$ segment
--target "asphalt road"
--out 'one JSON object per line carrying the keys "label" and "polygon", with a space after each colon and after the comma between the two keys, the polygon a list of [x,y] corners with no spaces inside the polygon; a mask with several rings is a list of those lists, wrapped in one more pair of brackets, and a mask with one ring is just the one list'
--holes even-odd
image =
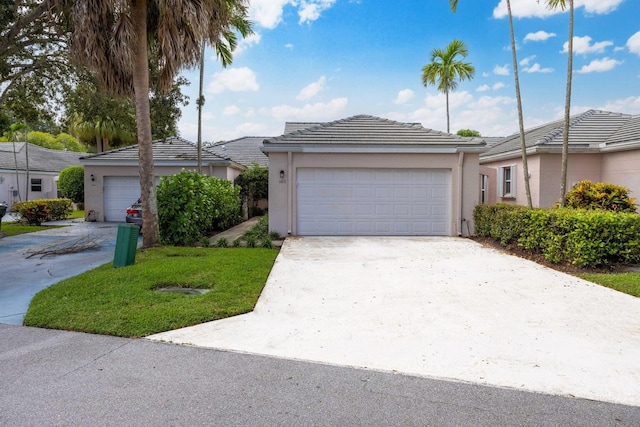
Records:
{"label": "asphalt road", "polygon": [[6,325],[0,325],[0,426],[215,426],[560,426],[640,426],[640,408],[463,383],[438,380],[364,369],[357,369],[155,342]]}

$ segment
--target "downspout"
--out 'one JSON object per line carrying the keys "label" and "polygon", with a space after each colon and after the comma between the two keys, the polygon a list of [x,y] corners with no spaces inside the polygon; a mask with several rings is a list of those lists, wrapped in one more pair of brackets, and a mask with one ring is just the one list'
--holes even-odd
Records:
{"label": "downspout", "polygon": [[458,236],[462,236],[462,222],[464,221],[463,214],[463,172],[464,152],[460,151],[458,159],[458,219],[457,223],[458,231]]}
{"label": "downspout", "polygon": [[292,173],[292,152],[287,152],[287,168],[288,190],[288,201],[287,206],[288,204],[287,210],[288,208],[287,221],[288,221],[287,228],[288,228],[287,233],[289,236],[292,235],[292,223],[293,203],[292,196],[293,192]]}

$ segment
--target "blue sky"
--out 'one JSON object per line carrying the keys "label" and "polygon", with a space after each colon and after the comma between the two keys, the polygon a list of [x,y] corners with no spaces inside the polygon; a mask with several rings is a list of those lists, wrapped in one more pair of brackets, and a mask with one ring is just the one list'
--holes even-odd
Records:
{"label": "blue sky", "polygon": [[[456,91],[450,94],[451,132],[468,128],[480,131],[483,136],[502,136],[517,132],[518,127],[513,70],[505,0],[461,0],[456,14],[451,13],[448,0],[397,1],[367,0],[252,0],[250,8],[255,34],[242,42],[231,65],[224,70],[209,48],[205,68],[205,105],[203,111],[203,141],[228,140],[244,136],[276,136],[282,134],[285,121],[332,121],[360,114],[367,114],[405,122],[418,122],[427,128],[446,131],[445,97],[434,87],[422,87],[420,69],[430,61],[430,52],[435,48],[445,48],[454,39],[464,40],[470,50],[467,60],[477,69],[473,80],[462,82]],[[640,115],[640,0],[576,0],[572,113],[579,113],[591,108]],[[547,10],[543,0],[512,0],[525,124],[527,128],[563,117],[567,61],[568,13]],[[196,141],[198,72],[190,69],[182,74],[192,82],[184,91],[191,99],[179,124],[181,136]]]}

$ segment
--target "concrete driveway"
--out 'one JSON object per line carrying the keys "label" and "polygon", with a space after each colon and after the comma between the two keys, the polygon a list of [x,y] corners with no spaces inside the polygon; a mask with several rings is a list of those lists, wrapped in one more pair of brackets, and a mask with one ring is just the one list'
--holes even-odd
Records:
{"label": "concrete driveway", "polygon": [[307,237],[286,239],[254,312],[240,316],[155,335],[148,339],[206,347],[469,382],[640,406],[640,299],[610,290],[519,258],[507,255],[462,238],[396,237]]}
{"label": "concrete driveway", "polygon": [[[36,293],[66,278],[71,277],[113,260],[117,233],[117,223],[86,223],[82,220],[74,220],[47,223],[51,225],[66,225],[61,228],[53,228],[44,231],[0,238],[0,323],[21,325],[31,300]],[[47,256],[43,258],[36,256],[28,258],[29,254],[54,246],[61,246],[88,239],[93,240],[99,244],[99,248],[76,253]]]}

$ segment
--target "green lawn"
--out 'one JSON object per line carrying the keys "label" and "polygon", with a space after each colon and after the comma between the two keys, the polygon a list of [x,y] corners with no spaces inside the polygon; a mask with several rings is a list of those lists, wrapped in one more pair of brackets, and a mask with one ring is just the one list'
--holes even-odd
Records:
{"label": "green lawn", "polygon": [[640,272],[626,272],[624,273],[587,273],[581,274],[578,276],[584,279],[613,289],[636,297],[640,297]]}
{"label": "green lawn", "polygon": [[[115,269],[110,263],[58,283],[38,293],[32,301],[25,318],[25,325],[128,337],[139,337],[245,313],[252,310],[262,290],[278,252],[270,249],[160,247],[137,251],[136,264]],[[174,287],[210,289],[208,293],[200,295],[189,295],[159,292],[159,287]]]}
{"label": "green lawn", "polygon": [[0,234],[3,236],[12,236],[29,233],[46,230],[52,228],[52,226],[37,226],[25,225],[17,223],[11,222],[6,222],[1,224],[0,229]]}

